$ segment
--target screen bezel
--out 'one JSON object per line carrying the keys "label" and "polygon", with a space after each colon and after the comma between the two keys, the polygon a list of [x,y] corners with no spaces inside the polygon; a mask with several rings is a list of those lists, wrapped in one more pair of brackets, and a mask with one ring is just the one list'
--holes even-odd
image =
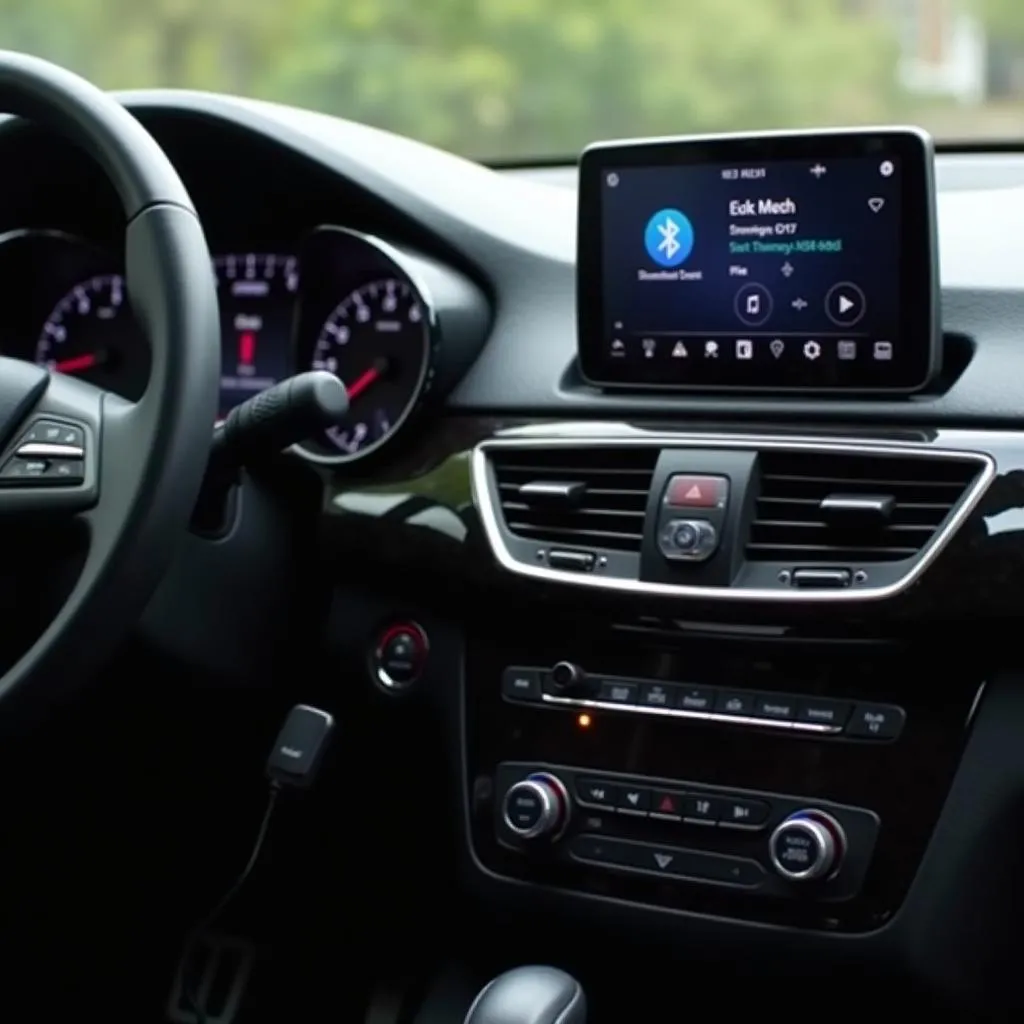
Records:
{"label": "screen bezel", "polygon": [[[934,173],[934,145],[930,136],[918,128],[887,128],[881,129],[780,132],[607,142],[594,144],[583,151],[579,166],[576,293],[577,309],[577,353],[580,372],[586,383],[601,388],[644,391],[833,394],[913,394],[926,388],[940,370],[942,342],[939,318],[938,254]],[[655,383],[630,378],[630,365],[606,355],[602,220],[603,179],[608,171],[631,167],[666,167],[700,164],[737,164],[792,160],[826,160],[879,155],[897,155],[901,164],[900,337],[911,354],[904,381],[882,387],[833,385],[758,386],[677,382]]]}

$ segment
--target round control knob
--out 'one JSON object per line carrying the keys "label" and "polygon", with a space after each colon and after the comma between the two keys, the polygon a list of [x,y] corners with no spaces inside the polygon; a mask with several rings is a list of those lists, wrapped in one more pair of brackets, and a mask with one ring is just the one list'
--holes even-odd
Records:
{"label": "round control knob", "polygon": [[586,677],[584,671],[579,666],[567,661],[560,661],[553,666],[549,675],[551,689],[557,693],[564,694],[579,692],[584,688]]}
{"label": "round control knob", "polygon": [[564,830],[568,822],[570,802],[566,789],[558,778],[548,773],[536,773],[510,787],[506,793],[503,804],[503,817],[505,825],[520,839],[556,839]]}
{"label": "round control knob", "polygon": [[802,810],[787,817],[773,832],[769,841],[769,853],[773,866],[782,877],[792,881],[810,881],[826,879],[839,872],[846,849],[846,837],[841,825],[830,815],[818,810]]}
{"label": "round control knob", "polygon": [[718,545],[718,534],[713,524],[705,519],[672,519],[663,526],[658,537],[658,546],[665,559],[680,561],[704,561],[714,553]]}

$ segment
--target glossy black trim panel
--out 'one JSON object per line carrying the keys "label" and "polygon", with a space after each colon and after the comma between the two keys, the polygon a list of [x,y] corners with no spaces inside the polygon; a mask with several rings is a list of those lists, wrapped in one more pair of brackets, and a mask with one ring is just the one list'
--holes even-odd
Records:
{"label": "glossy black trim panel", "polygon": [[[579,586],[521,578],[504,570],[492,555],[472,493],[471,452],[482,440],[556,437],[570,442],[580,437],[635,436],[638,431],[672,434],[663,424],[519,422],[505,423],[490,417],[448,417],[404,451],[386,473],[374,480],[335,476],[328,479],[322,523],[326,555],[339,559],[348,580],[360,571],[375,579],[388,578],[399,592],[439,573],[450,588],[460,587],[470,601],[474,592],[504,592],[506,596],[578,604],[582,595]],[[789,629],[799,624],[813,632],[849,630],[851,623],[891,624],[953,619],[1003,619],[1024,600],[1024,432],[949,430],[924,431],[851,429],[817,432],[820,439],[901,445],[989,455],[994,464],[994,480],[956,534],[913,585],[892,600],[854,605],[816,603],[811,599],[786,603],[709,602],[698,596],[682,601],[655,595],[624,596],[593,591],[587,598],[594,606],[617,609],[620,621],[638,621],[643,617],[740,624],[756,621],[759,628]],[[745,427],[741,433],[710,422],[709,436],[799,438],[799,432]]]}
{"label": "glossy black trim panel", "polygon": [[565,447],[565,437],[501,438],[479,444],[472,456],[472,482],[475,503],[494,555],[505,570],[545,582],[558,582],[589,589],[600,588],[624,594],[709,600],[781,602],[860,602],[893,598],[914,584],[966,521],[996,475],[995,461],[985,452],[947,449],[934,445],[906,442],[875,443],[855,440],[843,441],[818,437],[781,438],[773,435],[692,433],[618,427],[601,436],[589,430],[572,439],[573,448],[636,448],[739,451],[799,451],[819,453],[856,454],[879,458],[910,455],[934,460],[976,460],[979,473],[946,519],[917,555],[893,566],[898,575],[879,584],[872,583],[846,588],[809,591],[786,587],[704,586],[658,582],[597,572],[585,573],[569,571],[517,556],[517,551],[535,553],[537,544],[515,544],[500,517],[497,486],[489,455],[493,452]]}

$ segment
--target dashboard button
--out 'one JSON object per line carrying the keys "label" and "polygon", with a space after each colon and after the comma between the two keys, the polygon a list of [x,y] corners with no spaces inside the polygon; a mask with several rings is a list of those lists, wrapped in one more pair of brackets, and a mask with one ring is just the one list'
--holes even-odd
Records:
{"label": "dashboard button", "polygon": [[681,820],[683,813],[684,794],[671,791],[662,791],[656,790],[651,793],[650,816],[670,820]]}
{"label": "dashboard button", "polygon": [[798,707],[796,721],[835,727],[843,727],[850,715],[852,706],[850,702],[839,701],[826,698],[809,698],[801,701]]}
{"label": "dashboard button", "polygon": [[422,674],[429,647],[427,636],[418,624],[411,622],[397,624],[383,630],[373,648],[372,656],[374,681],[386,692],[395,693],[405,690],[417,682]]}
{"label": "dashboard button", "polygon": [[606,680],[601,683],[598,693],[598,699],[605,702],[623,705],[636,705],[639,695],[639,685],[635,683],[621,680]]}
{"label": "dashboard button", "polygon": [[697,509],[724,508],[727,503],[729,487],[728,478],[717,476],[673,475],[666,485],[664,504],[676,508],[693,508]]}
{"label": "dashboard button", "polygon": [[615,801],[616,809],[623,813],[641,815],[646,815],[650,807],[651,797],[651,791],[641,787],[620,786],[615,789]]}
{"label": "dashboard button", "polygon": [[797,697],[774,694],[756,694],[753,713],[754,717],[783,721],[791,721],[796,717],[797,707]]}
{"label": "dashboard button", "polygon": [[716,693],[713,689],[702,687],[680,688],[678,695],[677,706],[680,710],[700,712],[710,712],[715,706]]}
{"label": "dashboard button", "polygon": [[700,824],[715,824],[722,818],[724,811],[723,803],[717,798],[691,794],[684,796],[682,803],[684,820],[689,823]]}
{"label": "dashboard button", "polygon": [[719,823],[722,827],[742,829],[754,829],[763,827],[769,818],[771,811],[770,805],[764,801],[742,798],[729,798],[721,800],[721,814]]}
{"label": "dashboard button", "polygon": [[574,839],[569,847],[571,856],[582,861],[686,880],[710,882],[752,888],[761,885],[766,876],[765,870],[755,861],[744,858],[731,857],[663,845],[635,842],[592,835],[581,835]]}
{"label": "dashboard button", "polygon": [[755,694],[747,692],[721,691],[717,694],[714,708],[715,712],[724,714],[750,717],[754,715],[755,701]]}
{"label": "dashboard button", "polygon": [[845,731],[848,736],[880,740],[894,740],[902,731],[906,717],[905,712],[899,707],[886,705],[862,703],[856,705]]}
{"label": "dashboard button", "polygon": [[537,701],[541,699],[541,678],[540,673],[537,669],[508,667],[504,670],[502,680],[502,692],[505,697],[516,700]]}
{"label": "dashboard button", "polygon": [[641,687],[639,702],[642,706],[659,708],[672,708],[677,706],[678,697],[674,686],[659,684],[646,684]]}
{"label": "dashboard button", "polygon": [[584,778],[577,781],[576,788],[577,798],[579,802],[588,806],[607,808],[614,807],[616,796],[616,785],[605,780],[590,778]]}

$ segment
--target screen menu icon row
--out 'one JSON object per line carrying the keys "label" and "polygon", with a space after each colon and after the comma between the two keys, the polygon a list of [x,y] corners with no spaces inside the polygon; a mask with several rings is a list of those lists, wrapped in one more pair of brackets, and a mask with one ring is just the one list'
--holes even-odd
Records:
{"label": "screen menu icon row", "polygon": [[[890,362],[894,357],[893,342],[886,340],[869,341],[850,339],[830,340],[824,343],[814,339],[775,338],[771,339],[681,339],[645,337],[639,340],[639,351],[645,359],[666,358],[684,360],[693,358],[714,359],[731,356],[740,361],[751,361],[766,354],[777,360],[796,351],[806,360],[815,361],[823,355],[825,344],[834,345],[836,358],[842,361],[853,361],[866,356],[878,362]],[[609,354],[615,358],[626,358],[635,347],[622,338],[614,338],[610,344]]]}

